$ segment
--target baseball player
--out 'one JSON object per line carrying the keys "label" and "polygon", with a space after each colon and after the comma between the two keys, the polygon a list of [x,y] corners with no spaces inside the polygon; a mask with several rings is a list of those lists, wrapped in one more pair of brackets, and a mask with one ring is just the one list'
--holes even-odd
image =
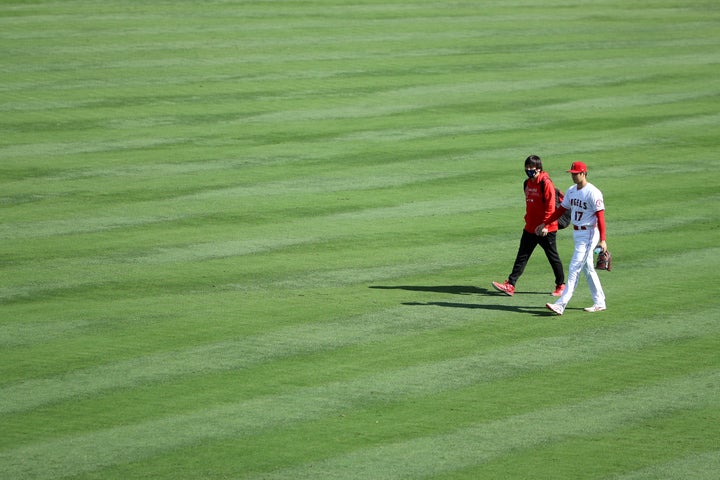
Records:
{"label": "baseball player", "polygon": [[547,303],[546,307],[557,315],[562,315],[573,294],[578,282],[580,271],[585,273],[593,301],[593,306],[583,309],[588,312],[599,312],[606,309],[605,296],[593,263],[593,249],[597,245],[603,252],[607,251],[603,195],[599,189],[587,181],[587,167],[585,163],[577,161],[572,163],[569,173],[571,174],[574,185],[568,189],[560,206],[547,222],[539,225],[535,231],[540,235],[546,235],[548,231],[547,224],[560,217],[565,210],[571,210],[571,220],[573,228],[574,250],[569,267],[567,282],[565,290],[555,303]]}
{"label": "baseball player", "polygon": [[[558,229],[557,221],[551,222],[546,220],[555,212],[555,187],[548,174],[544,171],[541,158],[536,155],[530,155],[525,160],[524,166],[527,177],[524,188],[526,203],[525,226],[523,230],[516,258],[511,272],[505,283],[492,282],[493,288],[510,296],[514,295],[516,282],[522,274],[536,246],[540,245],[544,251],[553,271],[555,280],[555,290],[551,293],[556,297],[560,295],[565,287],[564,269],[557,250],[556,233]],[[535,231],[535,226],[542,221],[547,221],[546,234],[541,236],[537,235]]]}

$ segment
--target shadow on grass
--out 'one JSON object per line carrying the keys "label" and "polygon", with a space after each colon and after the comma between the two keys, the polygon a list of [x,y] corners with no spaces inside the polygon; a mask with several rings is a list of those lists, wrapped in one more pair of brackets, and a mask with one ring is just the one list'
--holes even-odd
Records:
{"label": "shadow on grass", "polygon": [[551,316],[555,315],[543,306],[528,306],[506,305],[480,304],[461,303],[449,302],[403,302],[402,305],[411,306],[433,306],[455,308],[461,308],[485,310],[492,310],[531,314],[538,316]]}
{"label": "shadow on grass", "polygon": [[[377,289],[396,289],[412,291],[428,292],[454,294],[463,295],[476,294],[494,296],[506,296],[505,294],[495,290],[480,287],[463,285],[416,286],[410,285],[400,285],[396,286],[371,286],[368,288]],[[547,296],[549,292],[516,291],[515,294],[526,295],[542,295]]]}
{"label": "shadow on grass", "polygon": [[[449,302],[403,302],[402,304],[408,306],[435,306],[451,308],[459,308],[493,310],[532,314],[538,316],[552,316],[554,314],[546,309],[544,305],[523,306],[510,304],[499,305],[495,304],[471,303]],[[480,287],[462,285],[430,286],[399,285],[397,286],[369,286],[373,289],[398,290],[464,295],[479,295],[497,297],[507,297],[506,295],[498,291]],[[515,292],[517,294],[548,295],[548,292]]]}
{"label": "shadow on grass", "polygon": [[461,295],[474,294],[494,295],[495,293],[500,294],[500,292],[491,291],[485,288],[481,288],[473,286],[454,285],[446,286],[422,286],[401,285],[397,286],[371,286],[368,288],[377,289],[394,289],[425,292],[444,293]]}

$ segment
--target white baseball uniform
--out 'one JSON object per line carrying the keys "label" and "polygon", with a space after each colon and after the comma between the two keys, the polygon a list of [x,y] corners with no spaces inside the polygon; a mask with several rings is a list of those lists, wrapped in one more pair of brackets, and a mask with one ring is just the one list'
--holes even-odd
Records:
{"label": "white baseball uniform", "polygon": [[594,305],[605,307],[605,296],[597,273],[594,268],[593,255],[593,249],[598,244],[600,235],[597,223],[596,213],[604,209],[604,202],[602,192],[590,182],[579,190],[576,185],[572,185],[567,191],[561,204],[565,208],[571,210],[571,219],[573,231],[574,251],[569,265],[566,287],[562,294],[554,304],[564,309],[569,302],[577,285],[580,272],[584,272],[589,286]]}

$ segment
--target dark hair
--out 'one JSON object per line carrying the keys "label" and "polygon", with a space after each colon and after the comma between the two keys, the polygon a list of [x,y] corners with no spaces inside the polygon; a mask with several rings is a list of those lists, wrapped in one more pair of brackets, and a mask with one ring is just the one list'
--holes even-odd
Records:
{"label": "dark hair", "polygon": [[526,158],[525,163],[525,167],[531,166],[529,167],[537,168],[541,171],[543,170],[542,161],[540,157],[536,155],[531,155]]}

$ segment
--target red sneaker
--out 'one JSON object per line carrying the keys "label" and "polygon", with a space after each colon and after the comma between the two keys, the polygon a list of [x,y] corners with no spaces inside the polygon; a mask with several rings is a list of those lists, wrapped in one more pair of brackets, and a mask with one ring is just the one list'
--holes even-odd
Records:
{"label": "red sneaker", "polygon": [[509,296],[513,296],[514,294],[515,287],[506,280],[504,283],[492,282],[493,287],[497,290]]}
{"label": "red sneaker", "polygon": [[552,296],[558,297],[561,296],[565,288],[565,284],[560,284],[562,285],[558,285],[554,291],[552,292]]}

